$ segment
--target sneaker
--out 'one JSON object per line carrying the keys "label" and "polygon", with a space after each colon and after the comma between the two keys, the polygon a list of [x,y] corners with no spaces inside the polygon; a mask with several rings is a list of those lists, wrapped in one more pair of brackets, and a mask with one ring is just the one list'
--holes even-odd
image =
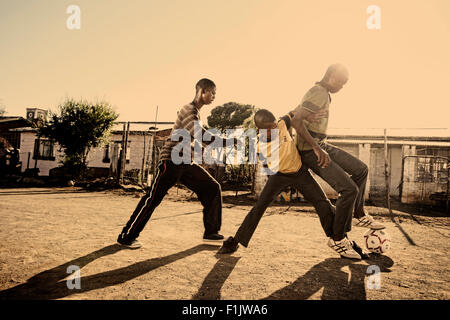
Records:
{"label": "sneaker", "polygon": [[384,225],[374,220],[374,218],[367,214],[360,218],[353,218],[353,225],[359,227],[366,227],[371,229],[376,230],[384,229],[385,227]]}
{"label": "sneaker", "polygon": [[364,251],[355,241],[351,241],[353,249],[360,255],[362,259],[369,259],[369,255],[366,253]]}
{"label": "sneaker", "polygon": [[341,257],[361,260],[361,256],[354,250],[351,242],[345,237],[343,239],[339,241],[334,241],[331,237],[328,242],[328,246],[338,253]]}
{"label": "sneaker", "polygon": [[224,236],[216,233],[214,234],[204,235],[203,238],[204,241],[222,241],[224,238]]}
{"label": "sneaker", "polygon": [[226,254],[235,252],[237,250],[239,246],[237,241],[231,236],[223,243],[223,244],[221,248],[218,251],[219,254]]}
{"label": "sneaker", "polygon": [[129,241],[123,240],[119,235],[117,242],[123,246],[124,246],[130,249],[138,249],[142,247],[142,245],[139,241],[135,239],[131,241]]}

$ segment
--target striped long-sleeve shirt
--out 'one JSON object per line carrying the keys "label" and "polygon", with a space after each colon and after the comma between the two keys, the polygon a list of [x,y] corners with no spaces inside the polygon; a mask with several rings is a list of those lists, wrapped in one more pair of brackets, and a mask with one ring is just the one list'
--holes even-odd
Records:
{"label": "striped long-sleeve shirt", "polygon": [[[190,134],[191,142],[195,136],[194,130],[196,121],[200,123],[200,113],[198,109],[191,103],[182,107],[179,111],[175,122],[170,135],[167,138],[161,151],[160,156],[160,161],[171,160],[171,156],[172,150],[181,141],[172,141],[172,136],[177,129],[183,129]],[[205,130],[201,125],[201,136],[199,131],[198,134],[200,138],[204,135]],[[191,143],[191,161],[194,154],[193,145]],[[198,143],[202,143],[202,141],[198,141]],[[205,143],[208,144],[208,142]]]}

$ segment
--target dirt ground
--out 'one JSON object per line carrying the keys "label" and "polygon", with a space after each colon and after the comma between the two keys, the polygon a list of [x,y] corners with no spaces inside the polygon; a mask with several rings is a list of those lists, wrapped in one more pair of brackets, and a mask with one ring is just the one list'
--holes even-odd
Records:
{"label": "dirt ground", "polygon": [[[393,211],[400,220],[392,222],[386,208],[367,207],[368,211],[377,219],[385,223],[393,241],[392,249],[385,255],[372,255],[369,260],[355,261],[339,258],[326,244],[326,239],[315,212],[308,205],[273,206],[266,212],[248,248],[241,247],[233,255],[215,255],[220,244],[205,244],[202,240],[202,206],[185,190],[173,188],[154,214],[139,238],[145,247],[138,250],[123,249],[115,243],[118,234],[139,200],[140,195],[116,191],[86,192],[78,188],[31,188],[27,189],[0,189],[0,299],[272,299],[450,299],[449,277],[450,218],[442,213]],[[222,233],[226,236],[233,235],[252,205],[245,201],[236,201],[230,192],[225,192],[224,201]],[[69,289],[67,283],[69,265],[81,268],[80,288]],[[369,264],[380,267],[380,288],[374,288],[367,284]],[[350,237],[362,245],[365,228],[353,228]]]}

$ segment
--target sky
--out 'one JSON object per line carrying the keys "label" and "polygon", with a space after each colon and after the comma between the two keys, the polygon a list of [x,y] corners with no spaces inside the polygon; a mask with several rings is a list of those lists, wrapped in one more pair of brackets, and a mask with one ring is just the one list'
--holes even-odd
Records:
{"label": "sky", "polygon": [[[158,106],[158,121],[174,121],[178,108],[193,100],[195,82],[204,77],[212,79],[217,85],[216,101],[200,110],[204,123],[212,107],[232,101],[269,109],[278,117],[295,108],[307,90],[321,79],[328,65],[338,62],[346,65],[350,74],[350,80],[343,89],[332,97],[329,126],[336,128],[448,128],[450,113],[447,93],[450,73],[450,0],[348,0],[344,1],[326,0],[82,0],[0,0],[0,101],[9,116],[25,116],[25,108],[36,107],[55,111],[66,98],[82,98],[93,102],[103,100],[112,104],[121,121],[154,121]],[[80,7],[80,29],[70,30],[66,23],[71,14],[65,11],[72,4]],[[366,22],[372,15],[366,11],[371,4],[380,7],[380,29],[368,29]]]}

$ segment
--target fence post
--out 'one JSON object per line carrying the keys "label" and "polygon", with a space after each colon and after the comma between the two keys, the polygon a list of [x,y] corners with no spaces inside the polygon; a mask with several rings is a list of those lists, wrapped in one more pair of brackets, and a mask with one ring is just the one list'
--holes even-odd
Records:
{"label": "fence post", "polygon": [[120,172],[119,183],[122,184],[123,184],[124,180],[124,175],[126,160],[127,149],[128,137],[129,130],[130,126],[130,122],[127,122],[126,129],[125,128],[125,122],[124,124],[124,128],[122,144],[121,159],[120,168]]}
{"label": "fence post", "polygon": [[121,185],[123,182],[123,161],[124,157],[123,153],[125,140],[126,130],[126,123],[123,123],[122,139],[121,148],[119,155],[120,162],[118,166],[119,182]]}
{"label": "fence post", "polygon": [[385,172],[385,177],[387,205],[391,218],[392,220],[393,218],[393,214],[391,209],[390,196],[390,181],[389,164],[388,153],[387,134],[387,130],[385,127],[384,132],[384,152]]}
{"label": "fence post", "polygon": [[146,158],[146,135],[144,132],[143,137],[143,144],[144,146],[142,160],[141,171],[139,175],[140,184],[143,185],[144,181],[145,162]]}
{"label": "fence post", "polygon": [[447,181],[446,204],[446,210],[447,216],[449,213],[449,196],[450,178],[450,169],[449,164],[447,159]]}

